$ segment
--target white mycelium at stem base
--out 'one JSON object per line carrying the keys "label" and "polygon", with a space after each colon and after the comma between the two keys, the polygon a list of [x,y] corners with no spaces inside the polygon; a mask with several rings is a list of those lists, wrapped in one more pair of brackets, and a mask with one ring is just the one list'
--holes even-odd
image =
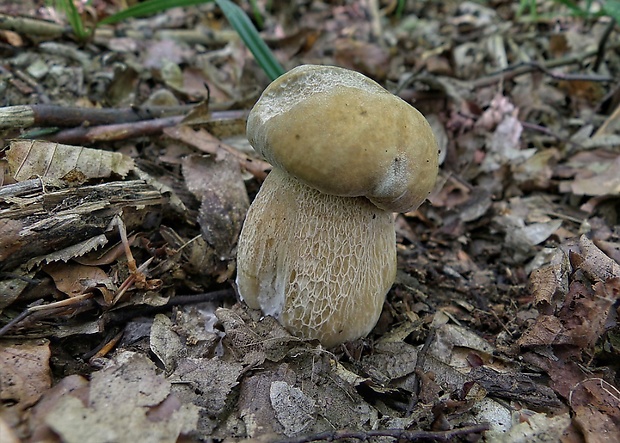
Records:
{"label": "white mycelium at stem base", "polygon": [[248,117],[247,135],[253,147],[275,166],[249,210],[239,241],[237,264],[237,281],[240,295],[251,306],[277,318],[291,333],[306,339],[318,339],[326,348],[367,335],[377,322],[385,297],[395,278],[396,258],[393,213],[416,209],[431,191],[437,175],[437,146],[430,126],[417,110],[361,74],[337,67],[305,65],[298,67],[276,80],[266,89]]}

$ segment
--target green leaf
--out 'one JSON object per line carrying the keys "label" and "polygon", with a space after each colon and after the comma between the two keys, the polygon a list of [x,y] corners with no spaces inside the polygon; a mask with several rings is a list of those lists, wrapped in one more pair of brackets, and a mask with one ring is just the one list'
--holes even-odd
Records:
{"label": "green leaf", "polygon": [[141,17],[161,12],[177,7],[181,7],[192,6],[211,2],[214,0],[149,0],[135,5],[110,16],[100,21],[99,24],[112,24],[131,18]]}
{"label": "green leaf", "polygon": [[73,1],[74,0],[57,0],[57,5],[65,12],[68,21],[73,31],[77,38],[81,40],[85,40],[89,36],[90,32],[87,32],[84,28],[82,19]]}
{"label": "green leaf", "polygon": [[262,39],[254,26],[243,10],[229,0],[215,0],[216,4],[219,6],[231,25],[252,53],[258,63],[270,79],[274,80],[284,73],[284,70],[268,46]]}
{"label": "green leaf", "polygon": [[609,0],[604,2],[603,8],[605,13],[610,17],[615,20],[616,23],[620,23],[620,1],[616,0]]}

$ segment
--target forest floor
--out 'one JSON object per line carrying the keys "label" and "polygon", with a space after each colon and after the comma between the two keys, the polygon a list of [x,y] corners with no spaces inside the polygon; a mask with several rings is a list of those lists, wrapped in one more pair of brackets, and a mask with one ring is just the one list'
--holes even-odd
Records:
{"label": "forest floor", "polygon": [[[333,64],[362,72],[419,109],[430,121],[441,148],[440,174],[434,193],[418,210],[397,216],[398,275],[377,325],[367,338],[332,349],[292,337],[276,321],[239,303],[234,288],[236,243],[247,208],[271,167],[256,156],[244,136],[245,115],[270,81],[214,4],[193,6],[99,28],[87,42],[77,42],[62,13],[40,1],[4,1],[0,7],[0,270],[0,434],[2,442],[133,442],[216,441],[307,442],[320,440],[546,442],[619,442],[620,434],[620,38],[618,26],[606,13],[583,17],[553,1],[403,2],[393,0],[256,2],[260,14],[254,15],[248,2],[240,2],[285,70],[306,63]],[[119,11],[118,1],[95,0],[78,4],[86,22]],[[593,7],[613,6],[616,2],[593,2]]]}

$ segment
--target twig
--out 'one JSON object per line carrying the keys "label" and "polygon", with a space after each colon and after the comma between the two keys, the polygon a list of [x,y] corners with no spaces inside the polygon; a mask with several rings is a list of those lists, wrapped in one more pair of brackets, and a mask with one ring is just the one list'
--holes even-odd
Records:
{"label": "twig", "polygon": [[94,350],[89,352],[83,356],[83,360],[91,361],[103,357],[109,353],[118,343],[124,335],[124,330],[122,330],[111,337],[107,336],[103,343]]}
{"label": "twig", "polygon": [[[139,29],[120,29],[110,26],[104,26],[96,28],[93,38],[93,42],[98,45],[107,45],[112,38],[127,37],[134,40],[170,40],[181,41],[189,43],[220,47],[239,38],[233,30],[221,30],[215,31],[208,28],[199,26],[194,29],[183,30],[167,29],[156,30],[152,32]],[[72,28],[45,20],[28,17],[17,17],[0,13],[0,29],[13,31],[33,39],[50,40],[65,36],[69,37],[73,35]]]}
{"label": "twig", "polygon": [[414,386],[415,390],[412,396],[407,409],[407,414],[410,415],[417,404],[418,400],[418,396],[421,390],[421,385],[420,374],[422,374],[425,361],[428,354],[428,351],[436,336],[436,331],[433,327],[429,332],[425,340],[425,342],[422,348],[418,353],[416,362],[415,369],[416,376],[414,381],[415,385]]}
{"label": "twig", "polygon": [[[32,313],[27,308],[0,329],[0,336],[3,336],[19,323],[30,315]],[[36,306],[42,304],[44,300],[37,300],[30,306]]]}
{"label": "twig", "polygon": [[544,65],[540,63],[536,62],[529,62],[525,64],[531,66],[534,68],[557,80],[570,81],[585,81],[606,83],[607,82],[612,82],[615,80],[610,77],[591,74],[567,74],[555,73],[551,71]]}
{"label": "twig", "polygon": [[[115,325],[124,323],[138,316],[146,316],[166,311],[175,306],[179,306],[209,302],[220,302],[228,300],[234,301],[236,296],[234,289],[225,289],[207,293],[177,296],[172,298],[165,304],[160,306],[134,307],[105,312],[102,316],[104,324],[108,324]],[[78,302],[93,302],[92,294],[83,294],[83,295],[56,302],[43,305],[43,300],[38,300],[23,311],[0,329],[0,337],[5,335],[26,319],[36,313],[44,313],[51,312],[55,309],[64,309],[81,303]]]}
{"label": "twig", "polygon": [[91,299],[95,295],[92,293],[85,293],[76,296],[55,302],[52,302],[47,304],[29,307],[27,310],[31,313],[50,310],[52,309],[70,307],[75,304],[78,304],[79,302]]}
{"label": "twig", "polygon": [[32,77],[19,69],[13,69],[11,72],[13,75],[26,84],[36,92],[39,101],[43,103],[48,103],[51,101],[41,85]]}
{"label": "twig", "polygon": [[138,107],[114,109],[110,108],[95,108],[65,107],[56,105],[34,104],[30,105],[12,106],[0,108],[0,129],[25,128],[33,126],[42,127],[74,127],[83,125],[92,126],[119,123],[127,123],[167,116],[184,114],[192,109],[193,105],[170,107]]}
{"label": "twig", "polygon": [[[130,274],[123,282],[118,289],[111,303],[111,306],[116,305],[130,288],[133,286],[136,281],[141,281],[145,282],[146,280],[144,273],[155,257],[151,257],[144,262],[141,266],[136,268],[136,264],[129,249],[130,259],[128,256],[128,266]],[[127,251],[130,247],[126,246],[125,250],[127,254]],[[123,242],[125,244],[126,240]]]}
{"label": "twig", "polygon": [[411,431],[395,429],[359,431],[355,430],[344,430],[328,431],[310,435],[275,440],[270,443],[305,443],[322,440],[333,441],[347,439],[367,440],[373,437],[385,437],[402,440],[411,441],[419,441],[423,440],[438,441],[449,441],[455,437],[484,432],[489,429],[489,425],[485,423],[477,425],[467,426],[447,431]]}
{"label": "twig", "polygon": [[603,61],[605,52],[605,48],[611,33],[614,29],[616,24],[616,21],[612,16],[608,25],[604,31],[599,42],[595,61],[593,67],[594,72],[598,72],[601,65]]}
{"label": "twig", "polygon": [[232,155],[239,163],[243,168],[260,180],[264,179],[271,168],[271,165],[263,160],[252,158],[218,139],[208,132],[202,129],[195,130],[186,126],[175,126],[177,127],[165,128],[164,133],[167,136],[180,141],[194,147],[199,150],[213,155],[217,155],[218,151],[222,150]]}
{"label": "twig", "polygon": [[[39,127],[50,127],[73,128],[81,126],[93,128],[94,126],[130,123],[167,117],[177,117],[184,116],[197,106],[195,105],[165,106],[137,106],[126,108],[95,108],[67,107],[55,105],[34,104],[16,106],[0,107],[0,129],[26,128],[34,126]],[[245,118],[246,111],[221,111],[213,110],[209,117],[213,120],[228,120]]]}
{"label": "twig", "polygon": [[[599,49],[597,49],[574,55],[551,60],[545,63],[521,63],[514,65],[485,77],[480,78],[472,83],[471,88],[475,89],[492,85],[501,81],[509,80],[534,71],[544,69],[548,72],[550,69],[573,64],[580,64],[586,59],[597,55]],[[620,48],[620,43],[616,43],[608,49],[615,49]],[[603,77],[595,76],[587,80],[602,79]]]}
{"label": "twig", "polygon": [[582,149],[583,147],[581,144],[567,138],[561,136],[557,134],[548,128],[540,125],[524,121],[520,121],[520,122],[524,129],[530,130],[544,134],[566,144],[571,145],[578,149]]}
{"label": "twig", "polygon": [[188,295],[176,296],[172,298],[165,304],[161,306],[151,306],[134,308],[127,308],[123,310],[110,311],[104,319],[111,324],[117,324],[124,323],[138,316],[147,316],[166,311],[175,306],[181,306],[209,302],[220,302],[228,300],[235,300],[235,293],[233,289],[225,289],[207,293]]}
{"label": "twig", "polygon": [[0,329],[0,336],[4,335],[28,318],[33,317],[38,318],[42,318],[56,315],[64,311],[68,308],[74,308],[77,312],[77,308],[89,305],[94,303],[93,297],[93,293],[87,293],[63,300],[46,304],[43,304],[43,300],[38,300],[32,304],[16,317]]}
{"label": "twig", "polygon": [[30,36],[36,36],[45,39],[51,39],[58,38],[64,35],[68,35],[71,33],[70,28],[46,20],[24,17],[18,17],[5,14],[0,14],[0,29],[8,30],[23,34]]}
{"label": "twig", "polygon": [[59,143],[78,145],[85,145],[103,141],[116,141],[125,140],[131,138],[160,134],[164,128],[179,124],[183,120],[183,116],[176,116],[129,123],[106,125],[91,128],[85,127],[81,127],[63,130],[54,134],[37,138]]}
{"label": "twig", "polygon": [[234,30],[230,29],[215,30],[208,27],[200,25],[193,29],[163,29],[152,31],[151,28],[134,26],[138,29],[103,26],[96,29],[93,39],[93,43],[100,45],[109,45],[111,39],[122,37],[126,37],[133,40],[142,40],[165,41],[170,40],[192,44],[198,44],[210,47],[223,47],[229,42],[238,40],[238,35]]}

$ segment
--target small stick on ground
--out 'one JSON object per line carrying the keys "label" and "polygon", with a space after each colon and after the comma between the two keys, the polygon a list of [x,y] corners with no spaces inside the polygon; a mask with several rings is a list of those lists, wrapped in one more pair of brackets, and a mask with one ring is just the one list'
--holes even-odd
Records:
{"label": "small stick on ground", "polygon": [[352,430],[344,430],[328,431],[311,435],[288,438],[288,439],[275,440],[271,443],[306,443],[323,440],[332,441],[339,441],[343,439],[355,439],[365,441],[373,437],[385,437],[407,441],[449,441],[458,436],[463,436],[471,434],[479,434],[489,429],[489,424],[480,424],[444,431],[410,431],[397,429],[375,430],[362,431]]}

